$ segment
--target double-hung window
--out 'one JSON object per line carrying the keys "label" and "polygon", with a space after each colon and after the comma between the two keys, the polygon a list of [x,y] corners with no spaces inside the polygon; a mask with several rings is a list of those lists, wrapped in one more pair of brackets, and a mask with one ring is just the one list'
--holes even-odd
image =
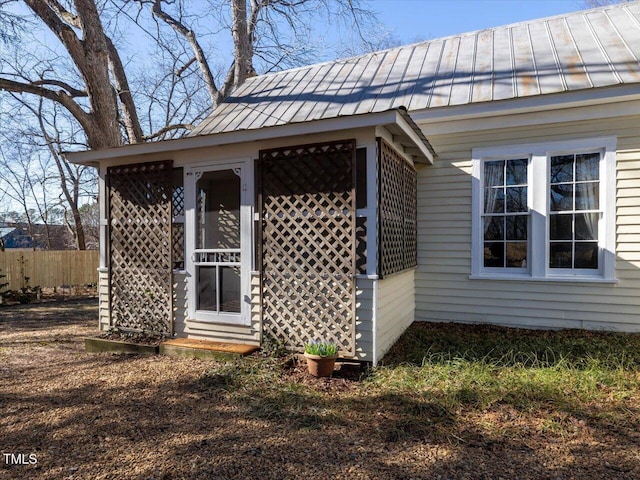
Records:
{"label": "double-hung window", "polygon": [[472,278],[573,280],[614,281],[615,245],[615,138],[607,137],[559,142],[473,149]]}

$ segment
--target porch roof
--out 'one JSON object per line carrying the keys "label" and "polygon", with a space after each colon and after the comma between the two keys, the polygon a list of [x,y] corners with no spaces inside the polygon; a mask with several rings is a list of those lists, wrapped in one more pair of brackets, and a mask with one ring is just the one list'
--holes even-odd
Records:
{"label": "porch roof", "polygon": [[348,129],[371,127],[385,127],[393,136],[394,143],[399,146],[404,153],[418,163],[432,163],[436,155],[422,131],[404,109],[399,108],[376,113],[358,114],[347,117],[325,119],[297,124],[289,124],[250,130],[231,131],[205,135],[192,136],[158,142],[127,145],[108,149],[66,153],[67,159],[73,163],[98,166],[100,161],[142,155],[171,152],[197,148],[202,148],[301,135],[323,132],[338,132]]}

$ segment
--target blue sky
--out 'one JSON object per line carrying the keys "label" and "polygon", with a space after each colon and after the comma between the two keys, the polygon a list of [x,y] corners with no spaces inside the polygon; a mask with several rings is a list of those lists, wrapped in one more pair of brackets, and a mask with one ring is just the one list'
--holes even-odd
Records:
{"label": "blue sky", "polygon": [[378,19],[387,26],[403,44],[462,33],[580,10],[585,8],[580,0],[371,0],[370,5],[378,14]]}

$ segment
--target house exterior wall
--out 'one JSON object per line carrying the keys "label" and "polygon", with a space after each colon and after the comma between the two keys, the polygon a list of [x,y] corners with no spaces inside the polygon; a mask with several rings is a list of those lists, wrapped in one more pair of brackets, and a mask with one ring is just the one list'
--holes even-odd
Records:
{"label": "house exterior wall", "polygon": [[[439,157],[431,168],[418,168],[418,266],[416,273],[416,321],[485,323],[534,328],[579,328],[640,332],[640,129],[640,115],[615,116],[634,106],[628,104],[618,110],[612,107],[574,109],[556,113],[519,115],[511,122],[505,118],[492,120],[466,120],[432,128],[423,126]],[[476,148],[607,136],[617,137],[617,152],[615,194],[615,280],[611,282],[585,282],[555,281],[470,279],[472,264],[472,150]],[[573,120],[554,123],[554,119],[563,117]],[[487,129],[492,123],[505,125],[500,128]]]}
{"label": "house exterior wall", "polygon": [[376,363],[381,359],[410,324],[414,321],[415,313],[415,269],[410,269],[377,281],[377,308],[375,333],[376,331]]}

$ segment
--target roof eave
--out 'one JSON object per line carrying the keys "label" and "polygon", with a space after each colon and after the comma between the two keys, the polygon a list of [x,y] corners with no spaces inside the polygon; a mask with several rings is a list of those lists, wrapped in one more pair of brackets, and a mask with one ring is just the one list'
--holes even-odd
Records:
{"label": "roof eave", "polygon": [[400,144],[419,163],[432,163],[435,152],[423,134],[407,112],[400,109],[392,109],[387,111],[337,117],[307,122],[291,123],[252,130],[245,130],[219,133],[148,143],[129,145],[107,149],[65,153],[67,158],[72,163],[98,167],[101,161],[137,156],[219,146],[247,142],[257,141],[323,132],[330,132],[348,129],[382,126],[389,127],[396,133]]}
{"label": "roof eave", "polygon": [[625,84],[569,91],[515,98],[441,107],[411,110],[411,118],[423,126],[430,123],[435,123],[510,115],[525,114],[555,110],[635,101],[640,99],[640,83]]}

